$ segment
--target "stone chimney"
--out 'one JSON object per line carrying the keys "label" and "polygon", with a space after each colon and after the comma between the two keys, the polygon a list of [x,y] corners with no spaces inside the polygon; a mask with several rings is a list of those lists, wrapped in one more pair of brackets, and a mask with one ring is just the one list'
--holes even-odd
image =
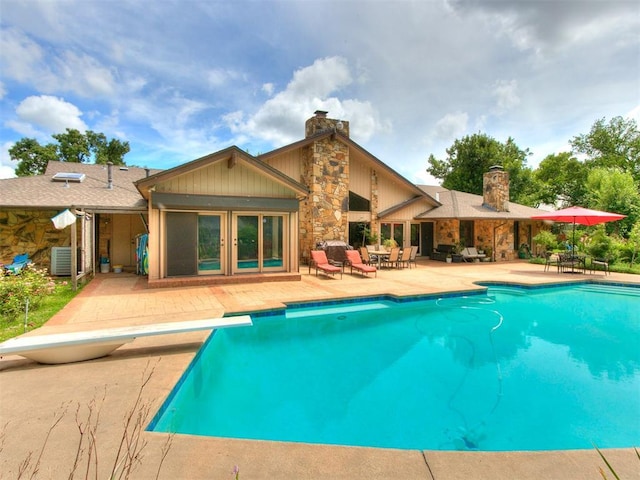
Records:
{"label": "stone chimney", "polygon": [[497,212],[509,212],[509,174],[503,170],[502,166],[496,165],[489,168],[491,169],[483,175],[483,206]]}
{"label": "stone chimney", "polygon": [[341,120],[327,118],[328,111],[318,110],[314,112],[314,116],[307,120],[305,124],[305,139],[316,134],[327,131],[334,131],[339,132],[349,138],[349,122]]}

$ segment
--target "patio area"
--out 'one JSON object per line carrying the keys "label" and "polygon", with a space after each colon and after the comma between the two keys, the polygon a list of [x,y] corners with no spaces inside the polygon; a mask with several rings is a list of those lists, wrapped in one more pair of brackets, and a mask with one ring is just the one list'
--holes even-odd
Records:
{"label": "patio area", "polygon": [[[0,450],[0,469],[2,478],[16,478],[21,464],[30,453],[37,458],[56,415],[66,405],[68,412],[51,434],[40,462],[40,478],[67,478],[74,462],[79,435],[75,417],[76,407],[81,406],[81,415],[93,400],[102,405],[96,434],[99,478],[107,478],[122,435],[125,416],[131,409],[139,392],[145,370],[153,369],[153,373],[143,392],[143,400],[153,416],[207,337],[209,332],[193,332],[137,339],[102,359],[63,365],[41,365],[16,356],[0,358],[0,418],[4,435]],[[284,302],[330,299],[386,294],[402,296],[478,289],[476,281],[495,281],[531,284],[570,282],[587,279],[615,282],[640,283],[639,276],[604,273],[563,275],[523,261],[451,264],[418,260],[417,268],[381,269],[376,277],[345,273],[342,278],[310,274],[306,265],[300,268],[301,280],[246,284],[201,285],[178,288],[147,288],[146,279],[130,274],[100,274],[64,309],[39,330],[38,335],[134,325],[214,318],[228,313],[280,308]],[[601,478],[597,467],[607,469],[595,450],[544,452],[464,452],[412,451],[216,438],[176,435],[157,478],[164,479],[231,479],[234,466],[239,465],[239,479],[428,479],[443,480],[466,479],[570,479]],[[139,465],[130,478],[155,479],[166,434],[142,432],[142,439],[148,442]],[[606,450],[607,458],[622,478],[640,478],[639,463],[634,450]]]}

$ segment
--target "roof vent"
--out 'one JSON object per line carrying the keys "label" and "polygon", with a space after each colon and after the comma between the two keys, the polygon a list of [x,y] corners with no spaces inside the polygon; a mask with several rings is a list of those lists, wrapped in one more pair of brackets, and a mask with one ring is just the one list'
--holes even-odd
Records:
{"label": "roof vent", "polygon": [[129,169],[129,168],[125,166],[123,166],[119,167],[119,170],[122,171],[128,171]]}
{"label": "roof vent", "polygon": [[81,183],[85,179],[86,175],[82,173],[58,172],[52,177],[52,181],[63,182],[72,182]]}

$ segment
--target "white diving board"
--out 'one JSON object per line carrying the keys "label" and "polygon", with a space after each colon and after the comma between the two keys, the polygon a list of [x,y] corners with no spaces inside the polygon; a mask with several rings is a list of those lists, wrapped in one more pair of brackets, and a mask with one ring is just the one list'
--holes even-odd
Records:
{"label": "white diving board", "polygon": [[250,315],[237,316],[209,319],[141,325],[56,334],[23,336],[10,339],[0,344],[0,356],[14,354],[45,364],[57,364],[75,362],[103,357],[109,354],[122,345],[140,337],[181,333],[204,330],[210,330],[229,327],[252,326]]}

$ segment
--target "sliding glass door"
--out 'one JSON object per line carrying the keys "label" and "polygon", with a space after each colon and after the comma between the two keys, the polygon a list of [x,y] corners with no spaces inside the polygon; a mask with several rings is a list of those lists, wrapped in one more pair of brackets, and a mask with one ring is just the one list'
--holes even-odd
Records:
{"label": "sliding glass door", "polygon": [[283,251],[285,243],[284,215],[248,214],[234,214],[234,232],[233,257],[234,273],[251,272],[276,271],[285,270]]}
{"label": "sliding glass door", "polygon": [[198,217],[198,274],[210,275],[213,274],[223,274],[225,267],[225,254],[223,229],[224,227],[224,215],[220,214],[200,214]]}

